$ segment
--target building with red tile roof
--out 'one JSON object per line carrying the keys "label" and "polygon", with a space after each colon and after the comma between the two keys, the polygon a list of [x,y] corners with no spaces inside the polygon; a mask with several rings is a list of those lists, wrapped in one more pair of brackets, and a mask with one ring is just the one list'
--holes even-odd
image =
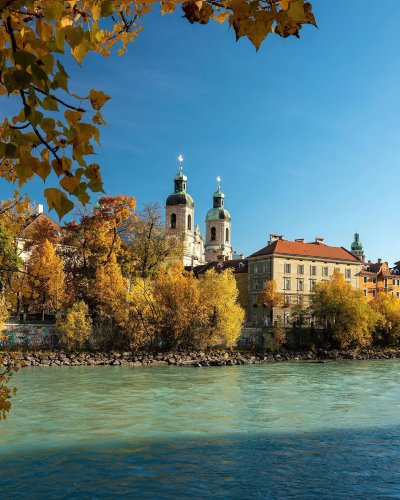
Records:
{"label": "building with red tile roof", "polygon": [[285,307],[273,309],[272,320],[275,324],[281,324],[285,325],[290,323],[291,307],[296,304],[307,304],[310,294],[318,282],[329,280],[335,270],[339,270],[344,276],[346,280],[356,288],[359,286],[359,273],[362,267],[362,263],[357,256],[345,248],[326,245],[323,237],[316,237],[313,242],[305,242],[303,238],[292,241],[285,240],[282,235],[270,235],[268,245],[252,254],[248,257],[249,297],[248,320],[254,325],[269,326],[271,313],[258,303],[258,298],[267,280],[275,280],[277,285],[277,292],[283,294]]}

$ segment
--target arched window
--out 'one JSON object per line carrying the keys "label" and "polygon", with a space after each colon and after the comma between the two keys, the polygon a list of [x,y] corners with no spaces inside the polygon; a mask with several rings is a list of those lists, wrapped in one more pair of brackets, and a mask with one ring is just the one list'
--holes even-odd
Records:
{"label": "arched window", "polygon": [[226,228],[226,231],[225,240],[228,244],[229,242],[229,228]]}
{"label": "arched window", "polygon": [[174,214],[171,214],[170,219],[170,227],[172,228],[176,228],[176,214],[172,213]]}
{"label": "arched window", "polygon": [[210,236],[211,241],[215,241],[216,239],[216,229],[215,227],[211,227],[211,238]]}
{"label": "arched window", "polygon": [[190,230],[192,229],[192,218],[190,214],[189,213],[187,220],[187,229]]}

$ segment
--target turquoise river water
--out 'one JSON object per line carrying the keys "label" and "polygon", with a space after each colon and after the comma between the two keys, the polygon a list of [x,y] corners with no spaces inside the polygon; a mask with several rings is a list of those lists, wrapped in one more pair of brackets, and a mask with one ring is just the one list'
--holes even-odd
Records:
{"label": "turquoise river water", "polygon": [[323,364],[301,363],[206,368],[170,367],[146,368],[114,367],[75,367],[25,368],[14,377],[18,392],[8,420],[0,423],[0,499],[27,498],[168,498],[208,497],[225,498],[400,498],[400,361],[388,361],[335,362]]}

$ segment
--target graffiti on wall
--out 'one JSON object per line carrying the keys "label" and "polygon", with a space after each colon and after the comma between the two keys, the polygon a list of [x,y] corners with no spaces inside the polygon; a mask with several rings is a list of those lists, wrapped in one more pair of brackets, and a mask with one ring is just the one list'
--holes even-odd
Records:
{"label": "graffiti on wall", "polygon": [[57,343],[57,337],[54,325],[22,324],[15,323],[17,324],[6,324],[0,334],[0,347],[11,347],[16,346],[38,348],[46,348],[55,347]]}

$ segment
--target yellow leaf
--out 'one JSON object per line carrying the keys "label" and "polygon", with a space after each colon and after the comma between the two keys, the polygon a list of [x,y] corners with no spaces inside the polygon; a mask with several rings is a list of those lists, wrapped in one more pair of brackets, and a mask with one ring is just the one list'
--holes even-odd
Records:
{"label": "yellow leaf", "polygon": [[72,194],[76,189],[79,185],[79,179],[78,179],[74,176],[65,176],[60,180],[60,185],[70,194]]}
{"label": "yellow leaf", "polygon": [[67,197],[63,192],[56,188],[47,188],[44,192],[48,205],[50,210],[55,209],[60,219],[67,213],[73,209],[74,203],[70,200]]}
{"label": "yellow leaf", "polygon": [[91,102],[93,109],[98,110],[102,108],[106,101],[110,99],[110,96],[101,91],[95,90],[97,89],[92,89],[89,94],[89,98]]}

